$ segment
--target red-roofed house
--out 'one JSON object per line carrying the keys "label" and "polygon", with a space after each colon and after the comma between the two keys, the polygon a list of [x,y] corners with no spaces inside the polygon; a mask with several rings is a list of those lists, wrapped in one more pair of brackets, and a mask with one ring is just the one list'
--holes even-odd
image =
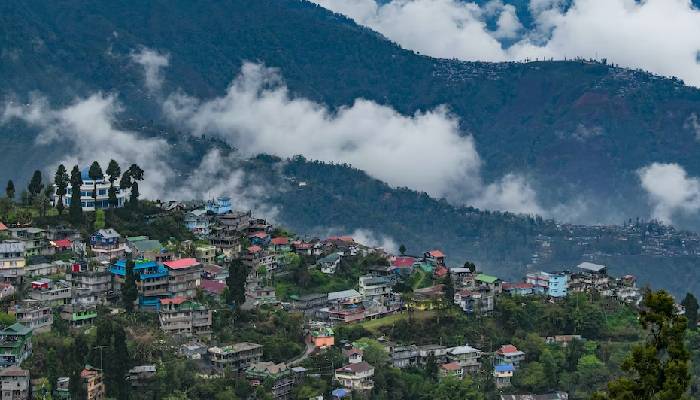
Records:
{"label": "red-roofed house", "polygon": [[89,400],[105,399],[105,386],[103,380],[103,374],[99,369],[86,365],[85,369],[82,370],[80,376],[85,389],[86,397]]}
{"label": "red-roofed house", "polygon": [[162,305],[178,305],[183,303],[188,300],[184,297],[173,297],[171,298],[164,298],[160,299],[161,306]]}
{"label": "red-roofed house", "polygon": [[507,293],[513,295],[522,295],[520,296],[530,295],[534,293],[534,285],[530,283],[521,282],[517,283],[506,283],[508,282],[502,284],[502,290]]}
{"label": "red-roofed house", "polygon": [[204,292],[206,294],[217,297],[221,295],[226,287],[225,283],[214,280],[204,279],[201,283],[201,288]]}
{"label": "red-roofed house", "polygon": [[292,244],[292,245],[296,253],[302,255],[312,255],[313,251],[314,244],[310,243],[300,242],[296,242]]}
{"label": "red-roofed house", "polygon": [[257,245],[254,245],[249,247],[248,246],[247,250],[249,253],[256,254],[262,251],[262,247],[261,247]]}
{"label": "red-roofed house", "polygon": [[519,350],[514,345],[508,344],[500,347],[496,353],[496,359],[495,364],[511,364],[517,366],[525,357],[525,353]]}
{"label": "red-roofed house", "polygon": [[6,225],[4,225],[1,221],[0,224],[0,232],[7,231],[8,229]]}
{"label": "red-roofed house", "polygon": [[445,266],[441,265],[439,265],[434,271],[434,275],[438,278],[440,278],[445,277],[448,273],[449,272],[447,268]]}
{"label": "red-roofed house", "polygon": [[202,266],[194,257],[163,262],[163,264],[168,270],[168,290],[172,296],[178,296],[189,299],[196,297],[196,289],[199,285],[201,276]]}
{"label": "red-roofed house", "polygon": [[52,241],[50,242],[51,246],[55,248],[58,252],[70,250],[72,247],[72,242],[68,239],[60,239],[62,240],[58,240]]}
{"label": "red-roofed house", "polygon": [[412,268],[412,267],[415,262],[415,258],[406,256],[402,256],[398,257],[395,257],[391,262],[391,266],[397,268]]}
{"label": "red-roofed house", "polygon": [[289,243],[289,239],[285,237],[274,237],[270,242],[270,243],[273,247],[275,251],[282,252],[286,252],[291,250],[290,244]]}
{"label": "red-roofed house", "polygon": [[439,265],[445,266],[445,255],[439,250],[432,250],[424,253],[424,258],[425,260],[433,262]]}
{"label": "red-roofed house", "polygon": [[441,377],[446,377],[451,376],[456,378],[462,381],[464,374],[464,369],[459,362],[454,361],[440,365],[439,372]]}

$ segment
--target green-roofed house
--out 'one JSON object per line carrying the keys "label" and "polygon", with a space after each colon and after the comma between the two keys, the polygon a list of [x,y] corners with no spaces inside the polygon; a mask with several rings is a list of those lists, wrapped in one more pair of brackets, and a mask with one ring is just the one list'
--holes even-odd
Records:
{"label": "green-roofed house", "polygon": [[32,330],[29,328],[19,323],[16,323],[0,330],[0,368],[6,368],[12,366],[17,366],[29,357],[32,352]]}
{"label": "green-roofed house", "polygon": [[[152,240],[147,238],[142,240],[138,240],[134,242],[129,242],[136,256],[141,258],[153,260],[159,262],[169,261],[173,258],[171,252],[164,247],[158,240]],[[136,238],[142,238],[141,236]]]}
{"label": "green-roofed house", "polygon": [[495,293],[502,293],[502,280],[497,277],[481,273],[479,273],[475,278],[477,285],[484,286],[488,286],[489,290]]}

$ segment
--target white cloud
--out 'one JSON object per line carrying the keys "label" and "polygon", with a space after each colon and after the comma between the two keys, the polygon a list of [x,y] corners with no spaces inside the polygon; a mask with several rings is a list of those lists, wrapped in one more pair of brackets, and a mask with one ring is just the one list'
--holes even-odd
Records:
{"label": "white cloud", "polygon": [[380,248],[392,254],[397,254],[399,246],[397,244],[395,240],[388,236],[380,234],[377,234],[371,230],[367,229],[356,229],[351,235],[356,242],[369,247]]}
{"label": "white cloud", "polygon": [[114,96],[97,93],[87,98],[78,100],[64,108],[52,109],[45,98],[35,96],[30,103],[22,105],[11,103],[5,105],[0,124],[15,118],[42,130],[36,141],[42,144],[69,143],[70,153],[61,161],[69,169],[77,163],[82,169],[96,159],[102,166],[104,171],[110,159],[114,159],[120,163],[125,170],[131,163],[136,163],[146,171],[146,179],[139,188],[141,193],[147,197],[153,197],[165,190],[167,181],[171,176],[171,169],[167,165],[169,145],[162,139],[142,138],[133,132],[117,129],[112,125],[121,108]]}
{"label": "white cloud", "polygon": [[[490,61],[517,60],[540,58],[606,58],[611,62],[628,67],[645,69],[658,74],[678,76],[693,85],[700,86],[700,66],[697,59],[700,48],[700,11],[693,7],[690,0],[574,0],[570,8],[563,7],[561,0],[531,0],[530,7],[535,23],[531,31],[523,32],[511,47],[504,48],[497,39],[510,39],[518,37],[520,22],[512,9],[498,1],[492,1],[481,7],[472,2],[456,0],[393,0],[382,5],[376,0],[311,0],[324,7],[346,15],[358,23],[372,28],[406,48],[437,57]],[[490,31],[484,21],[496,8],[499,13],[497,31]]]}
{"label": "white cloud", "polygon": [[170,96],[164,106],[166,115],[189,128],[193,134],[215,134],[248,155],[264,153],[287,157],[299,154],[316,160],[348,163],[393,186],[405,186],[437,196],[456,196],[460,189],[479,186],[480,160],[471,137],[460,134],[457,119],[441,108],[405,116],[388,107],[358,98],[351,106],[331,111],[323,105],[301,98],[292,99],[276,71],[257,64],[245,63],[240,74],[231,84],[225,96],[202,102],[182,94]]}
{"label": "white cloud", "polygon": [[150,92],[156,92],[161,89],[164,79],[162,75],[162,69],[166,68],[169,64],[169,54],[162,54],[154,50],[143,47],[140,51],[131,53],[131,57],[132,61],[142,66],[144,70],[144,76],[146,87]]}
{"label": "white cloud", "polygon": [[637,171],[642,187],[646,191],[653,208],[653,216],[669,224],[676,213],[692,214],[697,213],[700,208],[700,179],[688,176],[684,168],[677,164],[654,163]]}
{"label": "white cloud", "polygon": [[476,198],[474,203],[477,207],[491,209],[514,212],[514,213],[547,215],[547,213],[538,204],[535,191],[522,175],[508,174],[499,181],[486,186],[478,198]]}

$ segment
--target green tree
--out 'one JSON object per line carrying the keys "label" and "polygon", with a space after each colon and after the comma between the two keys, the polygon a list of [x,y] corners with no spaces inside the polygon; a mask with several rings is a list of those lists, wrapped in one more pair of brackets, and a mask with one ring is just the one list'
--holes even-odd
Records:
{"label": "green tree", "polygon": [[97,190],[96,186],[98,181],[104,179],[104,175],[102,169],[100,165],[97,161],[93,161],[93,162],[89,168],[88,173],[89,178],[93,181],[93,189],[92,194],[95,211],[98,208],[97,203]]}
{"label": "green tree", "polygon": [[226,280],[226,282],[228,289],[228,297],[226,300],[227,304],[235,304],[237,309],[245,302],[245,285],[248,274],[247,266],[239,259],[233,259],[229,266],[229,275]]}
{"label": "green tree", "polygon": [[129,202],[131,207],[136,208],[138,207],[139,189],[138,181],[142,181],[144,178],[144,171],[136,164],[132,164],[127,171],[128,177],[130,184],[131,193]]}
{"label": "green tree", "polygon": [[437,400],[480,400],[485,398],[482,392],[472,383],[471,379],[467,378],[460,380],[454,377],[448,377],[441,380],[430,397],[429,398]]}
{"label": "green tree", "polygon": [[7,185],[5,191],[7,198],[14,200],[15,194],[15,186],[12,180],[8,180]]}
{"label": "green tree", "polygon": [[547,388],[547,378],[544,366],[541,362],[530,362],[519,367],[516,371],[513,377],[513,385],[519,388],[534,392],[540,392]]}
{"label": "green tree", "polygon": [[66,195],[69,182],[69,176],[65,167],[63,164],[60,164],[56,171],[54,179],[54,183],[56,188],[56,194],[58,198],[56,205],[59,215],[62,215],[64,208],[64,196]]}
{"label": "green tree", "polygon": [[69,207],[69,216],[70,220],[73,225],[78,225],[82,223],[83,217],[81,198],[81,187],[83,183],[81,172],[78,166],[76,165],[72,168],[70,181],[71,185],[71,201]]}
{"label": "green tree", "polygon": [[123,305],[127,313],[132,313],[134,309],[134,304],[138,296],[138,290],[136,282],[135,264],[133,260],[129,259],[126,263],[125,270],[125,281],[121,291]]}
{"label": "green tree", "polygon": [[110,187],[108,193],[108,202],[111,207],[118,207],[117,189],[115,186],[115,181],[120,178],[121,173],[121,169],[119,165],[116,161],[111,159],[106,170],[106,174],[108,175],[108,179],[110,183]]}
{"label": "green tree", "polygon": [[608,383],[607,393],[598,393],[592,398],[597,399],[625,400],[632,399],[646,400],[687,399],[687,392],[691,378],[689,371],[689,353],[685,346],[684,338],[687,327],[686,317],[676,314],[672,296],[662,290],[657,292],[648,291],[644,297],[640,314],[640,324],[649,332],[645,343],[634,346],[631,353],[623,363],[621,367],[625,375]]}
{"label": "green tree", "polygon": [[688,329],[693,331],[697,328],[698,314],[698,302],[696,297],[691,293],[687,293],[681,304],[682,304],[685,309],[685,314],[687,321],[688,325]]}
{"label": "green tree", "polygon": [[28,186],[28,192],[29,196],[28,200],[30,204],[31,204],[36,196],[40,194],[43,188],[42,179],[42,175],[40,170],[35,170]]}
{"label": "green tree", "polygon": [[114,388],[113,392],[118,400],[129,400],[129,390],[130,386],[125,379],[129,369],[129,364],[130,358],[126,340],[126,334],[122,326],[117,324],[114,329],[113,336],[113,344],[110,361],[110,370],[112,376],[110,380]]}
{"label": "green tree", "polygon": [[405,255],[406,252],[406,248],[404,244],[401,244],[399,247],[399,252],[402,256]]}

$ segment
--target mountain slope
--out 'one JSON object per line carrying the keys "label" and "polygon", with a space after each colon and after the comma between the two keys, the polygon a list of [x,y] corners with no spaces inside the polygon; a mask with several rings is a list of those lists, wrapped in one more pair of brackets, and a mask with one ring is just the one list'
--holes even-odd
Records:
{"label": "mountain slope", "polygon": [[[545,207],[575,198],[590,206],[584,217],[600,220],[646,214],[649,210],[635,171],[653,162],[678,162],[692,175],[700,174],[697,134],[688,121],[700,108],[700,92],[675,81],[601,64],[581,62],[548,62],[491,64],[436,60],[403,50],[374,33],[308,2],[292,0],[163,1],[9,1],[0,4],[0,76],[0,92],[24,100],[31,91],[43,92],[54,102],[63,103],[98,90],[118,93],[126,106],[123,116],[155,121],[161,118],[155,99],[143,88],[141,70],[128,56],[142,46],[170,53],[170,65],[165,71],[165,90],[180,88],[203,99],[222,94],[244,60],[260,61],[279,68],[292,93],[336,107],[346,105],[360,97],[387,104],[406,114],[446,104],[459,119],[464,131],[473,135],[484,164],[482,173],[488,182],[515,170],[530,177]],[[21,165],[26,171],[43,160],[11,156],[0,160],[0,179],[7,179],[10,166]],[[21,126],[0,126],[0,146],[20,150],[17,134]],[[19,141],[30,141],[32,135],[21,134]]]}

